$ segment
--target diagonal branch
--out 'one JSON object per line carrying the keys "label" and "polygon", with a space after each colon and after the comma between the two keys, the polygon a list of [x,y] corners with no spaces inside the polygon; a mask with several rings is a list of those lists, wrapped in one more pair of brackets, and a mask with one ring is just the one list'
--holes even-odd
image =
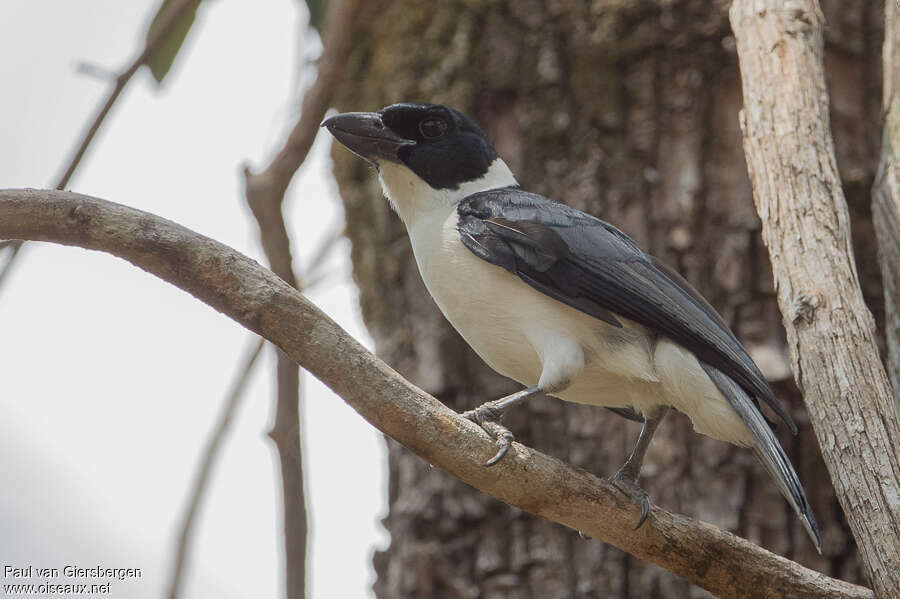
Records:
{"label": "diagonal branch", "polygon": [[889,383],[878,354],[874,321],[860,290],[853,255],[848,212],[838,172],[830,128],[828,99],[823,62],[823,34],[824,18],[816,0],[734,0],[730,12],[742,74],[744,106],[740,119],[748,169],[763,230],[763,238],[770,252],[779,303],[791,352],[793,373],[803,395],[834,486],[877,596],[900,598],[900,430]]}
{"label": "diagonal branch", "polygon": [[161,21],[154,35],[147,40],[142,50],[123,71],[116,76],[115,82],[106,99],[100,107],[76,148],[70,161],[56,185],[56,189],[64,189],[74,174],[92,141],[106,117],[122,92],[134,75],[165,42],[182,17],[189,11],[196,8],[202,0],[178,0],[172,4],[169,11]]}
{"label": "diagonal branch", "polygon": [[125,259],[188,292],[274,344],[325,383],[372,424],[426,460],[471,485],[503,501],[610,543],[633,555],[666,568],[721,597],[872,598],[871,591],[815,572],[711,525],[654,507],[646,524],[637,531],[631,530],[638,516],[635,506],[608,482],[517,443],[504,461],[489,470],[480,465],[495,452],[495,444],[483,431],[398,375],[281,279],[237,251],[152,214],[78,194],[56,191],[0,190],[0,236],[60,243],[108,252]]}
{"label": "diagonal branch", "polygon": [[171,582],[169,588],[169,598],[174,599],[179,596],[195,519],[203,499],[212,470],[224,439],[244,392],[252,370],[265,344],[265,340],[260,338],[255,343],[228,395],[218,423],[208,442],[195,476],[179,536]]}
{"label": "diagonal branch", "polygon": [[300,117],[280,150],[270,164],[258,174],[245,167],[245,180],[247,201],[260,227],[262,244],[272,270],[292,286],[296,286],[296,278],[292,270],[289,241],[282,213],[282,204],[285,193],[291,180],[304,161],[313,143],[349,56],[356,25],[356,16],[359,0],[337,0],[330,2],[323,35],[323,52],[320,59],[315,82],[304,95]]}
{"label": "diagonal branch", "polygon": [[[177,0],[172,6],[165,17],[161,20],[155,34],[147,40],[141,52],[123,71],[116,76],[114,84],[106,98],[100,105],[94,118],[85,131],[63,172],[54,187],[59,190],[65,189],[81,162],[100,127],[123,91],[134,75],[162,45],[184,15],[190,10],[197,7],[202,0]],[[10,240],[8,248],[10,253],[0,272],[0,288],[20,255],[23,240]]]}

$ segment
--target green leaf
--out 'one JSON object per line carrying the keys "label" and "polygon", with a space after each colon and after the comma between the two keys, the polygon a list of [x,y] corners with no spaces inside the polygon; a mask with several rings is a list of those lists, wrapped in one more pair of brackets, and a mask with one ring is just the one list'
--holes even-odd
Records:
{"label": "green leaf", "polygon": [[146,44],[156,43],[159,47],[147,57],[146,62],[157,82],[161,84],[163,80],[170,70],[195,20],[199,1],[193,4],[191,8],[186,9],[161,43],[155,41],[169,11],[173,9],[176,0],[163,0],[147,31]]}
{"label": "green leaf", "polygon": [[306,0],[309,12],[309,19],[310,25],[318,31],[321,31],[321,27],[325,14],[326,0]]}

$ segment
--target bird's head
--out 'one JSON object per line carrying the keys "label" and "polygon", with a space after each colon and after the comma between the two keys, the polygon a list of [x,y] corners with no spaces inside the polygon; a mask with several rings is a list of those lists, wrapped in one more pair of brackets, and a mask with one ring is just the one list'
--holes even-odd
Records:
{"label": "bird's head", "polygon": [[442,206],[452,206],[465,196],[483,190],[516,185],[515,178],[497,154],[485,133],[470,119],[458,111],[436,104],[401,103],[391,105],[375,113],[346,113],[331,117],[322,123],[335,138],[350,150],[375,165],[386,193],[408,226],[415,218]]}

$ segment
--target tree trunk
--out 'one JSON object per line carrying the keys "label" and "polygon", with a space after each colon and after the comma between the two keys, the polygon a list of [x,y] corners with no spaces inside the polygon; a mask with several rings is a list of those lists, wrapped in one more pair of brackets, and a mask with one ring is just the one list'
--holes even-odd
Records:
{"label": "tree trunk", "polygon": [[[686,418],[672,417],[661,427],[648,454],[642,482],[656,504],[724,526],[776,552],[834,576],[861,581],[855,550],[793,381],[770,270],[746,172],[737,114],[742,105],[741,84],[726,2],[672,1],[502,0],[487,2],[428,2],[372,0],[359,16],[368,35],[359,35],[337,103],[339,110],[373,110],[397,101],[419,100],[449,104],[471,115],[487,132],[524,187],[587,211],[618,225],[649,251],[676,267],[716,306],[753,355],[801,427],[799,436],[779,435],[805,484],[823,531],[824,553],[818,557],[792,511],[749,452],[694,434]],[[666,572],[560,526],[526,514],[477,493],[389,441],[390,511],[385,523],[392,536],[391,547],[375,556],[377,596],[385,598],[533,597],[701,597],[709,595]],[[362,310],[380,356],[415,383],[460,411],[517,389],[516,385],[490,371],[443,319],[421,282],[402,224],[389,209],[371,169],[342,149],[334,150],[335,168],[344,201]],[[832,115],[839,164],[853,220],[857,264],[867,298],[879,323],[884,319],[869,200],[879,146],[881,4],[874,2],[825,2]],[[539,397],[504,419],[519,440],[600,475],[611,475],[628,454],[640,428],[604,410]]]}
{"label": "tree trunk", "polygon": [[730,13],[740,61],[745,106],[740,115],[746,157],[758,212],[763,220],[762,238],[771,252],[779,304],[783,312],[794,376],[804,395],[808,411],[845,516],[853,534],[877,598],[900,598],[900,456],[900,435],[891,386],[882,363],[876,341],[874,321],[862,297],[857,279],[851,242],[849,214],[841,186],[831,134],[823,59],[823,17],[817,0],[801,0],[788,7],[779,0],[734,0]]}
{"label": "tree trunk", "polygon": [[886,320],[886,341],[888,349],[887,370],[893,386],[895,406],[900,415],[900,5],[894,0],[885,0],[885,38],[883,50],[883,68],[884,78],[883,107],[884,121],[881,159],[872,192],[873,221],[879,244],[879,256],[884,285]]}

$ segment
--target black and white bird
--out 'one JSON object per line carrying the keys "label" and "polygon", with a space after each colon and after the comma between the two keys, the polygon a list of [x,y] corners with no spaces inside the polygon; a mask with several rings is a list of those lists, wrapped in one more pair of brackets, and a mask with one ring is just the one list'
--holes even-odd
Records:
{"label": "black and white bird", "polygon": [[796,433],[796,427],[752,359],[710,304],[675,271],[641,250],[628,236],[607,222],[542,196],[524,191],[482,130],[462,113],[441,105],[402,103],[371,113],[345,113],[327,119],[323,124],[348,149],[375,165],[386,196],[405,225],[423,281],[442,313],[474,350],[493,369],[527,387],[522,391],[484,404],[465,415],[496,433],[500,450],[487,466],[503,458],[514,436],[498,423],[502,412],[539,392],[577,403],[602,406],[645,423],[633,453],[611,480],[643,509],[639,527],[649,512],[649,500],[637,483],[643,458],[654,432],[670,406],[687,415],[698,433],[753,450],[796,512],[816,546],[821,549],[818,528],[800,480],[757,403],[764,402]]}

